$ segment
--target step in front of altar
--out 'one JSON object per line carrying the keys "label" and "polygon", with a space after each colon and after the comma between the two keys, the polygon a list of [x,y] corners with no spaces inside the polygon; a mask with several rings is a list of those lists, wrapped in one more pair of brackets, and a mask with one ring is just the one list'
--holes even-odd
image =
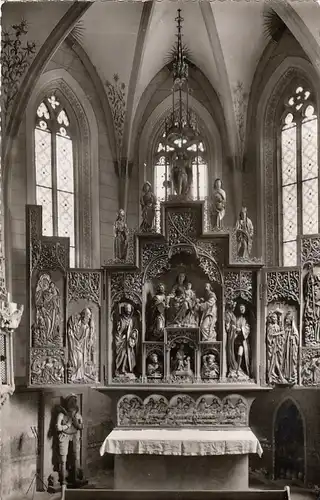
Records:
{"label": "step in front of altar", "polygon": [[290,500],[290,493],[289,488],[282,490],[257,490],[235,491],[204,491],[199,490],[173,491],[165,490],[161,491],[147,490],[114,490],[100,489],[66,490],[66,500]]}
{"label": "step in front of altar", "polygon": [[250,453],[256,453],[261,457],[262,451],[260,443],[250,428],[243,427],[236,429],[207,429],[191,428],[169,429],[132,429],[117,428],[113,430],[105,440],[100,450],[101,456],[105,453],[115,454],[114,485],[115,489],[149,490],[190,490],[248,490],[248,457]]}

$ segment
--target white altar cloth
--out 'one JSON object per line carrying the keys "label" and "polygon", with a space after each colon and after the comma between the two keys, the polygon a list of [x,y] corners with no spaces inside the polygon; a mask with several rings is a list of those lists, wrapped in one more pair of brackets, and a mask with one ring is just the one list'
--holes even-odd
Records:
{"label": "white altar cloth", "polygon": [[115,428],[104,441],[100,449],[101,456],[107,453],[118,455],[127,454],[160,455],[196,456],[215,455],[242,455],[252,453],[257,453],[260,457],[262,454],[262,448],[258,440],[250,428],[232,429],[228,430],[206,429],[192,429],[188,428],[178,429],[125,429]]}

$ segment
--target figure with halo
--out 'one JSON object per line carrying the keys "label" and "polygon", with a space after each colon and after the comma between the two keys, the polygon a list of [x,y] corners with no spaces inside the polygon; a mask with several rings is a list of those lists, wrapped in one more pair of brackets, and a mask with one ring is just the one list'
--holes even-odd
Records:
{"label": "figure with halo", "polygon": [[153,228],[154,218],[155,218],[156,200],[156,196],[152,191],[152,187],[150,182],[145,182],[142,188],[142,192],[140,198],[142,221],[140,227],[140,232],[151,232]]}
{"label": "figure with halo", "polygon": [[114,256],[115,260],[125,261],[127,256],[128,244],[128,235],[129,233],[125,218],[125,212],[123,209],[119,209],[116,220],[114,224]]}
{"label": "figure with halo", "polygon": [[217,178],[214,182],[213,198],[212,219],[212,223],[213,229],[223,229],[223,220],[225,215],[226,207],[226,193],[222,186],[222,182],[220,178]]}

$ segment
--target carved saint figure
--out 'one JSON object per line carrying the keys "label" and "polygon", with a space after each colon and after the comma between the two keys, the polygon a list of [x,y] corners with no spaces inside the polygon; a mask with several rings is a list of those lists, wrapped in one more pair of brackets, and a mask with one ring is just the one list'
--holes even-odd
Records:
{"label": "carved saint figure", "polygon": [[156,196],[152,191],[150,182],[145,182],[142,188],[142,192],[140,198],[142,221],[140,227],[140,231],[145,232],[150,232],[152,229],[155,216],[156,200]]}
{"label": "carved saint figure", "polygon": [[288,311],[284,319],[284,345],[283,368],[283,373],[286,380],[290,383],[295,383],[297,380],[298,346],[299,348],[299,335],[294,319],[292,311]]}
{"label": "carved saint figure", "polygon": [[182,343],[176,353],[175,357],[173,361],[173,367],[172,365],[174,375],[181,376],[192,375],[191,364],[191,360],[190,358],[185,351],[185,347]]}
{"label": "carved saint figure", "polygon": [[282,311],[277,309],[269,313],[267,319],[267,330],[268,352],[268,377],[269,383],[285,383],[285,379],[283,371],[283,359],[284,337],[284,333],[281,322],[282,315]]}
{"label": "carved saint figure", "polygon": [[126,260],[128,247],[128,237],[129,231],[125,219],[125,213],[123,209],[120,209],[117,216],[116,220],[114,224],[114,256],[116,260]]}
{"label": "carved saint figure", "polygon": [[251,251],[254,231],[253,225],[251,219],[247,215],[247,208],[243,206],[240,212],[238,220],[236,223],[237,255],[240,257],[246,259],[250,258]]}
{"label": "carved saint figure", "polygon": [[320,275],[314,272],[313,264],[309,264],[307,274],[304,281],[304,296],[305,304],[303,318],[305,341],[309,344],[316,344],[320,343]]}
{"label": "carved saint figure", "polygon": [[67,328],[68,348],[68,372],[71,382],[82,382],[94,381],[96,378],[96,356],[95,327],[91,308],[84,308],[80,313],[72,315],[68,320]]}
{"label": "carved saint figure", "polygon": [[230,349],[232,349],[233,355],[236,361],[236,372],[233,371],[232,367],[229,367],[229,377],[233,378],[233,377],[241,379],[248,379],[250,376],[250,368],[249,345],[250,326],[246,318],[246,307],[244,304],[240,304],[238,313],[235,318],[235,328],[232,339],[230,339]]}
{"label": "carved saint figure", "polygon": [[205,354],[202,358],[201,377],[203,379],[207,379],[211,380],[218,379],[220,371],[219,364],[216,359],[216,355],[213,353],[207,353],[209,354]]}
{"label": "carved saint figure", "polygon": [[236,373],[237,367],[237,361],[234,346],[236,335],[236,317],[234,312],[236,307],[236,301],[230,301],[226,304],[225,321],[225,328],[227,335],[227,364],[229,373]]}
{"label": "carved saint figure", "polygon": [[61,315],[61,303],[60,292],[56,285],[52,282],[49,274],[43,274],[39,277],[36,288],[35,297],[36,318],[32,328],[35,345],[49,345],[54,346],[61,345],[62,339],[60,331]]}
{"label": "carved saint figure", "polygon": [[165,289],[164,284],[160,283],[157,288],[156,295],[152,298],[151,307],[151,332],[153,337],[157,339],[162,339],[164,334],[165,322],[165,311],[167,307],[167,301],[165,293]]}
{"label": "carved saint figure", "polygon": [[57,418],[56,425],[56,429],[58,437],[59,447],[59,465],[60,481],[62,488],[62,499],[64,496],[66,485],[66,471],[68,467],[71,482],[75,483],[79,472],[80,460],[80,432],[83,428],[83,422],[77,402],[77,396],[73,394],[64,399],[64,403],[60,408]]}
{"label": "carved saint figure", "polygon": [[170,323],[171,326],[178,326],[193,327],[198,325],[196,314],[196,295],[192,288],[192,284],[187,282],[185,273],[182,272],[178,274],[175,286],[174,284],[171,294],[168,296],[171,320]]}
{"label": "carved saint figure", "polygon": [[162,366],[159,361],[157,353],[153,353],[149,356],[147,366],[147,374],[148,378],[162,378]]}
{"label": "carved saint figure", "polygon": [[191,159],[187,153],[182,149],[178,149],[173,153],[172,169],[172,173],[173,185],[176,195],[183,197],[188,197],[190,194],[192,183],[192,170]]}
{"label": "carved saint figure", "polygon": [[213,291],[209,282],[205,286],[205,292],[206,296],[205,299],[199,299],[203,302],[198,303],[198,307],[201,313],[200,323],[201,339],[204,341],[215,341],[217,334],[216,330],[217,316],[217,299],[216,295]]}
{"label": "carved saint figure", "polygon": [[134,326],[134,311],[133,306],[129,303],[120,304],[120,316],[116,326],[115,339],[116,361],[116,375],[125,375],[135,379],[134,371],[137,360],[137,347],[139,335],[138,329]]}
{"label": "carved saint figure", "polygon": [[213,228],[221,229],[223,226],[223,219],[225,215],[226,203],[226,192],[222,188],[222,183],[219,178],[214,181],[213,201],[212,220],[212,224]]}

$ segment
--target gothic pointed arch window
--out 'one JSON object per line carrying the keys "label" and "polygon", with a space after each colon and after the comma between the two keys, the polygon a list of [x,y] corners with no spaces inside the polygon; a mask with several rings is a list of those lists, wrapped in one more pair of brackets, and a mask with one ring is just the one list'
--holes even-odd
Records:
{"label": "gothic pointed arch window", "polygon": [[[160,230],[160,203],[168,200],[170,196],[174,193],[173,188],[171,166],[171,156],[175,148],[168,144],[166,140],[166,133],[162,132],[161,137],[157,140],[154,157],[154,171],[153,176],[154,192],[157,198],[156,219],[156,228]],[[200,136],[197,141],[187,148],[192,153],[192,175],[191,198],[194,200],[204,200],[207,204],[208,190],[208,173],[207,152],[205,142]],[[177,139],[175,147],[182,147],[182,139]]]}
{"label": "gothic pointed arch window", "polygon": [[75,192],[75,124],[72,123],[70,115],[59,96],[50,93],[41,100],[37,107],[34,134],[34,157],[36,192],[36,203],[42,206],[43,222],[43,235],[48,236],[70,237],[70,267],[77,266]]}
{"label": "gothic pointed arch window", "polygon": [[295,81],[286,94],[282,104],[280,120],[280,164],[281,206],[280,235],[281,242],[280,249],[280,260],[284,266],[295,266],[300,262],[299,236],[320,233],[319,200],[319,137],[317,107],[313,91],[305,82],[299,82]]}

